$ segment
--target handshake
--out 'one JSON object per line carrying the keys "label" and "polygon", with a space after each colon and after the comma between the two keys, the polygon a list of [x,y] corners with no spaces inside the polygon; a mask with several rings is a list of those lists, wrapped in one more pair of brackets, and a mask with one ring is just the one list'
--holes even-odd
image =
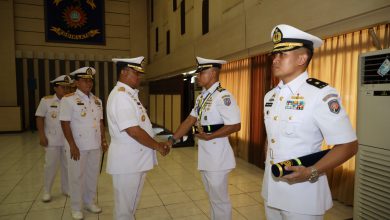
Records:
{"label": "handshake", "polygon": [[156,148],[154,149],[157,151],[163,156],[167,156],[165,155],[169,154],[171,147],[172,147],[172,143],[169,141],[165,141],[167,142],[157,142],[158,144]]}

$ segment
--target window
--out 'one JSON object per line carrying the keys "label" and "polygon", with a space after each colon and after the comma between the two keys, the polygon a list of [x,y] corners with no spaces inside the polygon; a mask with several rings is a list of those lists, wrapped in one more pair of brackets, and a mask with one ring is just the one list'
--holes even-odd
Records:
{"label": "window", "polygon": [[209,0],[203,0],[202,5],[202,33],[203,35],[209,32]]}
{"label": "window", "polygon": [[166,54],[170,54],[170,32],[169,29],[166,33]]}
{"label": "window", "polygon": [[177,0],[174,0],[172,1],[173,5],[173,11],[176,11],[177,9]]}
{"label": "window", "polygon": [[155,50],[157,53],[159,49],[158,46],[158,28],[156,28],[155,31]]}
{"label": "window", "polygon": [[154,0],[151,0],[150,3],[151,3],[150,8],[151,6],[151,22],[155,21],[154,20]]}
{"label": "window", "polygon": [[181,11],[180,10],[181,26],[181,35],[185,34],[185,0],[182,0],[181,4],[180,5],[180,9]]}

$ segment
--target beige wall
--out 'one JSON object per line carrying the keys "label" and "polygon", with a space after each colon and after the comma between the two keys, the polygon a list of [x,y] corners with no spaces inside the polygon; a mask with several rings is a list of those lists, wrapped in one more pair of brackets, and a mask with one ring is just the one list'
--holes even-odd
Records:
{"label": "beige wall", "polygon": [[[201,56],[213,58],[221,58],[232,60],[248,57],[266,52],[271,48],[270,37],[270,32],[274,26],[280,23],[287,23],[317,35],[323,38],[376,24],[390,21],[390,0],[372,0],[368,1],[360,0],[302,0],[298,1],[284,0],[210,0],[210,14],[209,33],[202,35],[201,18],[202,0],[186,0],[186,34],[180,35],[180,0],[178,0],[178,9],[173,13],[171,0],[155,0],[155,6],[154,22],[149,23],[150,39],[149,43],[150,61],[148,69],[150,79],[179,72],[193,68],[195,64],[194,56]],[[168,29],[171,33],[171,54],[166,55],[165,51],[166,43],[165,34]],[[156,26],[159,28],[159,52],[155,53],[155,40],[154,35]]]}
{"label": "beige wall", "polygon": [[[53,43],[45,42],[44,1],[40,0],[0,0],[0,31],[1,35],[0,46],[0,63],[1,67],[0,74],[0,93],[4,94],[0,100],[0,106],[17,106],[16,72],[15,63],[15,58],[25,58],[34,59],[34,66],[37,58],[44,59],[46,64],[48,59],[61,60],[66,60],[66,71],[74,71],[69,68],[68,60],[75,60],[76,62],[84,60],[93,61],[92,66],[95,61],[110,61],[112,57],[133,57],[142,55],[147,57],[147,34],[148,30],[147,25],[147,1],[143,0],[105,0],[105,15],[106,45],[92,45]],[[26,106],[25,113],[34,110],[35,106]],[[40,101],[37,92],[35,101]],[[58,61],[56,61],[56,70],[58,70]],[[107,74],[106,65],[104,70],[104,74]],[[36,69],[34,69],[35,75],[39,74]],[[1,115],[0,117],[8,117],[5,115]],[[26,81],[24,83],[26,91]],[[20,113],[14,117],[19,117]]]}
{"label": "beige wall", "polygon": [[15,62],[15,56],[14,33],[14,25],[13,0],[0,0],[0,32],[1,34],[0,43],[0,93],[2,95],[0,99],[0,106],[16,106],[17,102],[16,85]]}
{"label": "beige wall", "polygon": [[22,57],[24,53],[31,52],[34,54],[41,53],[48,57],[70,59],[83,59],[87,57],[99,60],[108,60],[112,57],[116,57],[120,56],[125,57],[137,55],[142,55],[146,56],[147,40],[146,2],[142,0],[130,0],[126,1],[110,0],[105,0],[105,17],[106,39],[106,45],[99,46],[91,45],[51,43],[45,42],[44,23],[44,12],[43,1],[39,0],[15,0],[13,5],[15,13],[14,17],[15,25],[15,44],[16,50],[22,52]]}

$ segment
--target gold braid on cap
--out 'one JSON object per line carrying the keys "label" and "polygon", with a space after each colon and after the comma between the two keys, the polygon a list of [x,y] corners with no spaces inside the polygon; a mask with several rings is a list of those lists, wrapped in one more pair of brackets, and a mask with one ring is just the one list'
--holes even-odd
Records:
{"label": "gold braid on cap", "polygon": [[127,64],[127,68],[128,67],[135,69],[135,70],[140,72],[144,72],[143,68],[141,67],[129,64]]}
{"label": "gold braid on cap", "polygon": [[211,64],[207,64],[205,65],[199,65],[198,68],[210,68],[214,66]]}
{"label": "gold braid on cap", "polygon": [[302,47],[303,45],[303,43],[299,43],[287,42],[282,42],[284,43],[279,43],[274,45],[274,49],[281,47]]}

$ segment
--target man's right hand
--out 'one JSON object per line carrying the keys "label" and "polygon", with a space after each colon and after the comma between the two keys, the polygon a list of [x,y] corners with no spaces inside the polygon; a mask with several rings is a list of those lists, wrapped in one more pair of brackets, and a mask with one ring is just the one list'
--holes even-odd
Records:
{"label": "man's right hand", "polygon": [[159,142],[158,145],[159,146],[155,149],[163,156],[166,156],[170,151],[170,147],[167,143],[163,142]]}
{"label": "man's right hand", "polygon": [[79,148],[75,145],[71,145],[70,147],[71,159],[76,160],[74,161],[78,161],[80,158],[80,153]]}
{"label": "man's right hand", "polygon": [[41,135],[39,144],[44,147],[47,147],[48,143],[48,140],[46,136],[42,136]]}

